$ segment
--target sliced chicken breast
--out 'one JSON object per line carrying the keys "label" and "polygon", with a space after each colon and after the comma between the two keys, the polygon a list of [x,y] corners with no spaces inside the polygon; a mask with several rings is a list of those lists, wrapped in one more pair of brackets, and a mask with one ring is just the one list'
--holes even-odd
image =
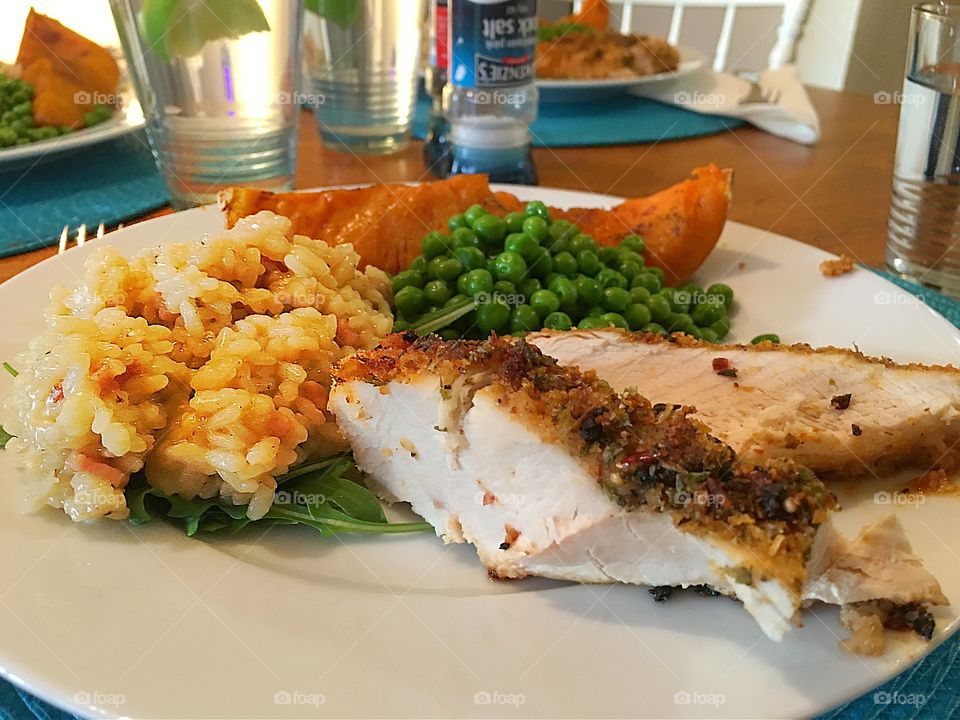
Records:
{"label": "sliced chicken breast", "polygon": [[548,356],[586,371],[593,370],[616,390],[632,388],[655,403],[673,403],[696,408],[691,417],[704,423],[712,434],[732,447],[744,461],[757,462],[773,458],[789,458],[819,473],[859,474],[903,465],[952,466],[957,462],[954,447],[960,439],[960,371],[950,366],[901,365],[838,348],[813,349],[805,345],[714,345],[683,336],[651,336],[611,329],[537,334],[528,339]]}
{"label": "sliced chicken breast", "polygon": [[[799,608],[810,598],[842,603],[852,594],[899,603],[945,603],[936,580],[919,565],[900,534],[871,567],[870,546],[858,552],[875,583],[863,589],[855,578],[864,568],[842,565],[852,546],[832,532],[829,520],[836,499],[811,472],[788,461],[744,467],[729,447],[706,434],[680,410],[654,408],[638,394],[618,395],[593,374],[562,367],[525,342],[511,338],[483,342],[418,340],[412,334],[387,338],[382,348],[347,359],[335,371],[330,404],[359,464],[385,499],[408,501],[445,541],[474,543],[481,561],[498,577],[517,578],[532,575],[583,582],[681,586],[708,585],[739,599],[771,638],[778,639],[796,622]],[[900,577],[901,566],[921,574]]]}

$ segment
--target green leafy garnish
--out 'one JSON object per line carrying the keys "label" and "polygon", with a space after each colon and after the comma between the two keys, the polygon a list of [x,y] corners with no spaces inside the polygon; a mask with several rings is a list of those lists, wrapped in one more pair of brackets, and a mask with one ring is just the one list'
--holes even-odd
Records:
{"label": "green leafy garnish", "polygon": [[455,321],[476,309],[478,302],[474,299],[466,299],[446,308],[441,309],[433,313],[427,314],[421,317],[418,322],[409,328],[420,335],[430,334],[449,326]]}
{"label": "green leafy garnish", "polygon": [[3,362],[2,365],[3,367],[11,376],[16,377],[19,375],[19,372],[11,365],[7,362]]}
{"label": "green leafy garnish", "polygon": [[333,22],[341,27],[346,28],[351,26],[356,22],[359,15],[360,5],[360,0],[305,0],[306,9]]}
{"label": "green leafy garnish", "polygon": [[8,442],[13,436],[0,426],[0,449],[5,449]]}
{"label": "green leafy garnish", "polygon": [[559,24],[546,25],[539,27],[537,35],[539,41],[543,42],[548,41],[552,41],[571,33],[595,34],[595,30],[589,26],[576,23],[557,23]]}
{"label": "green leafy garnish", "polygon": [[388,523],[378,498],[359,482],[360,475],[350,455],[344,454],[303,466],[277,478],[278,486],[274,502],[264,517],[253,521],[247,517],[246,505],[235,505],[219,498],[187,500],[178,496],[169,496],[148,484],[142,474],[136,475],[125,491],[131,524],[141,525],[160,518],[169,518],[181,525],[187,535],[212,532],[235,533],[253,522],[258,526],[302,524],[315,529],[324,537],[341,532],[378,533],[408,533],[428,530],[431,526],[426,522]]}
{"label": "green leafy garnish", "polygon": [[207,42],[223,39],[235,39],[252,32],[269,31],[269,24],[257,0],[145,0],[138,13],[137,20],[138,28],[145,45],[163,60],[169,62],[172,57],[186,58],[197,54]]}

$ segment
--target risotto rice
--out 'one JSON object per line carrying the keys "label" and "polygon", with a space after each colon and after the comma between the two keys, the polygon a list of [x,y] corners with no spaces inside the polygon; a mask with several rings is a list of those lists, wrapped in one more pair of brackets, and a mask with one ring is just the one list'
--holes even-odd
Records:
{"label": "risotto rice", "polygon": [[148,482],[166,492],[188,498],[220,496],[248,506],[248,517],[261,517],[274,501],[275,477],[306,458],[346,447],[326,409],[330,366],[350,353],[374,348],[392,328],[388,279],[376,268],[357,269],[359,258],[350,245],[333,246],[290,233],[290,220],[264,211],[220,234],[195,242],[166,244],[126,259],[108,245],[91,257],[77,289],[55,289],[45,316],[47,328],[15,362],[19,370],[4,428],[14,436],[7,444],[25,466],[32,501],[63,509],[74,521],[104,516],[121,519],[128,515],[123,492],[131,474],[144,469]]}

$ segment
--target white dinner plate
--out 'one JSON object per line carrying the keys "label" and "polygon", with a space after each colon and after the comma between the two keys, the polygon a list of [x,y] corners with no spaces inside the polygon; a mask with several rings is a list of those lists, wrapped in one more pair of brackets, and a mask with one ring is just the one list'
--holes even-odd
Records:
{"label": "white dinner plate", "polygon": [[706,61],[706,55],[694,49],[678,46],[680,57],[680,63],[677,70],[649,75],[629,78],[564,80],[556,79],[538,79],[536,83],[542,103],[558,103],[583,102],[605,97],[622,94],[643,85],[677,79],[700,69]]}
{"label": "white dinner plate", "polygon": [[51,139],[0,149],[0,172],[7,171],[38,164],[52,160],[70,152],[116,138],[138,130],[144,126],[144,118],[140,107],[135,98],[125,96],[122,108],[110,119],[102,123]]}
{"label": "white dinner plate", "polygon": [[[836,608],[823,606],[804,614],[805,622],[778,643],[769,640],[738,603],[685,592],[657,605],[645,589],[631,586],[583,586],[543,580],[491,581],[469,545],[445,545],[433,535],[320,539],[313,530],[287,526],[206,542],[189,538],[163,522],[137,528],[112,520],[74,526],[61,512],[20,513],[17,474],[9,456],[0,453],[0,571],[0,666],[3,676],[59,706],[79,713],[141,717],[775,717],[815,715],[882,683],[957,629],[954,610],[939,609],[934,643],[904,637],[882,658],[851,657],[837,646],[841,631]],[[785,340],[851,347],[903,361],[960,362],[960,335],[946,320],[866,269],[828,280],[817,269],[826,254],[802,243],[732,222],[696,279],[703,284],[723,280],[736,290],[735,340],[774,330]],[[9,308],[0,340],[0,359],[11,359],[41,327],[41,312],[51,285],[75,283],[83,261],[98,245],[110,243],[126,254],[159,243],[189,239],[222,227],[219,211],[210,206],[143,222],[39,264],[0,286],[0,306]],[[924,504],[896,507],[916,550],[955,603],[960,597],[960,572],[953,549],[960,546],[957,498],[931,497]],[[891,508],[873,503],[875,490],[894,487],[892,480],[840,493],[844,508],[838,522],[848,533]],[[606,206],[616,198],[541,188],[510,188],[524,199],[537,198],[556,206]]]}

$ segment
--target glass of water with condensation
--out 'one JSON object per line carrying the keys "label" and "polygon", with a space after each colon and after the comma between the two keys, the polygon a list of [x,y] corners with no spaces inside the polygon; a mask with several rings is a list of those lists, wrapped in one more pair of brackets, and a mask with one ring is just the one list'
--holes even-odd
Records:
{"label": "glass of water with condensation", "polygon": [[904,277],[960,297],[960,6],[941,3],[924,3],[913,7],[903,92],[900,98],[900,115],[886,253],[886,262],[890,270]]}

